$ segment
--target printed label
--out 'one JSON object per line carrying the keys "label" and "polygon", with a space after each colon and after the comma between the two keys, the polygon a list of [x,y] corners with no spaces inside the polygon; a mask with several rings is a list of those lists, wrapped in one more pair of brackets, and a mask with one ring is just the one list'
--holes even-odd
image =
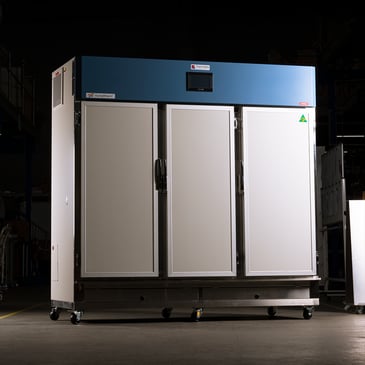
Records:
{"label": "printed label", "polygon": [[190,69],[193,70],[199,70],[210,71],[210,65],[198,64],[191,64]]}
{"label": "printed label", "polygon": [[99,93],[87,92],[86,94],[86,98],[95,99],[115,99],[115,93]]}

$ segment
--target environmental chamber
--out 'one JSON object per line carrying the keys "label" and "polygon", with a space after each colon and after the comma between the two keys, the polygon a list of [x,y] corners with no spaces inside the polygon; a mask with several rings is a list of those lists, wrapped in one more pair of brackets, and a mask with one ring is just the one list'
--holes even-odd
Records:
{"label": "environmental chamber", "polygon": [[267,307],[268,315],[274,315],[278,306],[301,306],[306,319],[312,318],[313,307],[319,304],[317,288],[315,206],[315,68],[308,66],[294,66],[172,60],[82,56],[71,59],[52,73],[52,128],[51,319],[57,320],[62,309],[71,312],[71,323],[78,323],[88,303],[96,301],[115,302],[118,306],[161,307],[163,317],[169,317],[175,305],[192,307],[192,319],[199,319],[203,309],[215,306],[246,306]]}

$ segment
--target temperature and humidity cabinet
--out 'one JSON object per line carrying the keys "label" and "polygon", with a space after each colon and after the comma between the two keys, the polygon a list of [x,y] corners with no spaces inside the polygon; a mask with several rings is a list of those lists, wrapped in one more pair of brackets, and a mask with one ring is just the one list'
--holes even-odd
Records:
{"label": "temperature and humidity cabinet", "polygon": [[72,58],[52,73],[52,186],[51,225],[51,319],[57,320],[62,309],[71,312],[71,323],[79,323],[89,302],[113,302],[119,307],[159,307],[166,319],[176,305],[191,308],[191,317],[197,321],[205,308],[235,306],[266,307],[269,315],[274,315],[279,306],[298,306],[303,308],[303,318],[310,319],[314,306],[319,305],[315,228],[315,68],[308,66],[297,66],[174,60],[83,56]]}

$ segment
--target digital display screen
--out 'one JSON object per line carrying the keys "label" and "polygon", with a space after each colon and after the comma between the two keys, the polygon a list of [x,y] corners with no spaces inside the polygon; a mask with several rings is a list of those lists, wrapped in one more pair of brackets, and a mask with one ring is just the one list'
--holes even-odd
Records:
{"label": "digital display screen", "polygon": [[187,72],[186,77],[186,83],[187,91],[206,91],[210,92],[213,91],[213,75],[212,73],[202,72]]}

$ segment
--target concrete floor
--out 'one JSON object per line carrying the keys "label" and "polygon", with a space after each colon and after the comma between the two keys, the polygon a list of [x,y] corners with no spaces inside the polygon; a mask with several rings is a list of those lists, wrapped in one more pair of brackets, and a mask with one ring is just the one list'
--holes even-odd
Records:
{"label": "concrete floor", "polygon": [[323,298],[320,306],[315,308],[312,318],[308,320],[304,319],[301,308],[291,307],[280,307],[276,316],[270,319],[265,308],[219,308],[206,310],[198,322],[191,321],[190,316],[191,312],[185,309],[174,309],[169,319],[162,318],[161,310],[119,309],[95,305],[90,312],[85,312],[79,324],[72,324],[68,311],[61,312],[59,319],[55,321],[49,318],[50,309],[49,290],[47,285],[11,288],[6,291],[0,303],[0,365],[38,364],[36,365],[68,364],[126,364],[130,365],[199,364],[219,364],[223,365],[236,364],[277,364],[346,365],[365,364],[365,315],[344,306],[342,300]]}

